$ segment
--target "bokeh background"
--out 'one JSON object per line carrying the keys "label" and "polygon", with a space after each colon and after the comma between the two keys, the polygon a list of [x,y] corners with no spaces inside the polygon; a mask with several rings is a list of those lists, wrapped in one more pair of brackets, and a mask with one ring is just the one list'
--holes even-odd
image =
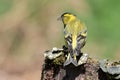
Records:
{"label": "bokeh background", "polygon": [[45,50],[52,49],[52,47],[57,47],[61,48],[64,43],[63,32],[63,26],[62,22],[58,21],[57,22],[57,18],[63,13],[66,12],[70,12],[75,14],[85,23],[88,28],[88,36],[87,43],[82,51],[87,53],[92,57],[99,60],[99,59],[103,59],[105,58],[113,60],[120,60],[120,6],[120,0],[0,0],[0,80],[40,80],[41,74],[41,69],[43,61],[44,58],[43,53]]}

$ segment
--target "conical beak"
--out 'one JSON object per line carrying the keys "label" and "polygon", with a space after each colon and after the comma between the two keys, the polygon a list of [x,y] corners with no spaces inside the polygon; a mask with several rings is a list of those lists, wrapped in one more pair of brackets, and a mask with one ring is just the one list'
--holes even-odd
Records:
{"label": "conical beak", "polygon": [[62,21],[62,18],[60,17],[56,19],[59,21]]}

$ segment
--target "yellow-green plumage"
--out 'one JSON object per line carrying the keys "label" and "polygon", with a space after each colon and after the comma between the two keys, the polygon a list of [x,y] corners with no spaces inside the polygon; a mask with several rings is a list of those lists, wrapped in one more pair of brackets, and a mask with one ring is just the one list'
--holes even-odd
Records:
{"label": "yellow-green plumage", "polygon": [[66,32],[65,37],[69,36],[69,34],[72,34],[71,38],[72,36],[72,48],[75,49],[77,45],[77,37],[81,32],[81,36],[83,34],[82,31],[85,30],[86,27],[77,19],[73,20],[75,21],[72,21],[66,25],[64,32],[65,31]]}
{"label": "yellow-green plumage", "polygon": [[[74,58],[70,61],[72,62],[74,65],[74,63],[75,61],[75,64],[76,65],[77,65],[76,62],[77,62],[76,57],[78,54],[79,56],[80,50],[84,45],[86,41],[87,31],[87,29],[85,25],[78,19],[77,18],[74,14],[68,13],[64,13],[61,17],[64,25],[64,29],[65,41],[67,43],[66,46],[67,46],[69,51],[67,52],[69,52],[68,57],[66,61],[69,61],[70,58]],[[81,39],[83,39],[82,43],[81,40]]]}

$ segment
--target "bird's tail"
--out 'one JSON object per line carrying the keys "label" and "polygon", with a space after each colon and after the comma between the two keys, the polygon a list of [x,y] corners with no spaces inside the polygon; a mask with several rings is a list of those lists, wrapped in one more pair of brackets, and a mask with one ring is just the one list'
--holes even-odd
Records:
{"label": "bird's tail", "polygon": [[[67,59],[64,63],[64,66],[66,66],[72,63],[74,66],[78,66],[77,60],[70,55],[70,52],[67,57]],[[75,55],[75,57],[76,57],[76,56]]]}

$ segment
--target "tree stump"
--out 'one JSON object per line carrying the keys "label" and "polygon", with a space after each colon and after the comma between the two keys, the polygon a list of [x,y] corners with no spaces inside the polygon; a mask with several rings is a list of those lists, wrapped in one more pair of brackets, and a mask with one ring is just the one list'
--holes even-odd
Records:
{"label": "tree stump", "polygon": [[[109,62],[108,60],[104,60],[98,61],[89,57],[89,55],[86,62],[78,66],[77,67],[72,64],[70,64],[66,66],[63,65],[65,61],[65,55],[60,53],[63,50],[59,49],[54,49],[51,51],[47,51],[47,54],[44,55],[47,56],[44,61],[44,62],[41,75],[41,80],[120,80],[120,61],[114,62]],[[54,54],[57,53],[58,55]]]}
{"label": "tree stump", "polygon": [[[71,64],[67,66],[63,67],[61,64],[61,66],[52,64],[51,65],[52,61],[46,60],[44,66],[43,64],[42,75],[41,80],[116,80],[114,79],[110,79],[110,77],[104,72],[103,72],[99,66],[99,65],[98,61],[92,60],[94,59],[89,58],[87,62],[87,63],[84,64],[77,67],[75,67],[75,66]],[[118,80],[120,80],[119,78]]]}

